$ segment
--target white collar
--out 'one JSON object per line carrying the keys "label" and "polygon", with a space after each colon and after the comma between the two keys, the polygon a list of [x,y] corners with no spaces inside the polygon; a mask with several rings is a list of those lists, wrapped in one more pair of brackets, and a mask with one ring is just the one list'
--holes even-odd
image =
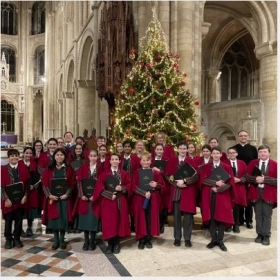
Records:
{"label": "white collar", "polygon": [[15,168],[15,170],[18,166],[18,163],[14,165],[13,166],[10,162],[9,165],[12,167],[10,168]]}

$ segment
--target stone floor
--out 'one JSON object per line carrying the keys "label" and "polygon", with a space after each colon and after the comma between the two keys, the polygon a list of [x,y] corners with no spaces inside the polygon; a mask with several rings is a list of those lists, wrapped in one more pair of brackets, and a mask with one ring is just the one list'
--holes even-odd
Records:
{"label": "stone floor", "polygon": [[[121,252],[117,255],[104,255],[106,245],[99,236],[97,249],[93,251],[82,251],[83,234],[67,234],[68,245],[66,250],[52,251],[52,235],[36,233],[32,238],[22,238],[24,248],[7,250],[3,248],[4,243],[3,230],[1,232],[1,277],[14,276],[20,277],[31,276],[43,276],[47,277],[56,276],[84,276],[101,276],[118,278],[122,276],[145,277],[205,277],[252,277],[256,278],[263,277],[277,277],[277,212],[275,208],[273,216],[272,236],[270,246],[266,246],[253,242],[256,236],[255,229],[248,229],[242,225],[240,234],[230,233],[225,233],[225,244],[228,248],[228,252],[222,252],[217,246],[210,250],[205,247],[210,240],[209,231],[200,229],[200,224],[195,225],[192,238],[193,248],[185,248],[183,241],[181,247],[174,247],[172,227],[166,226],[164,234],[160,237],[153,239],[153,249],[139,250],[134,239],[134,234],[129,238],[121,242]],[[34,223],[34,232],[36,227],[40,228],[40,224]]]}

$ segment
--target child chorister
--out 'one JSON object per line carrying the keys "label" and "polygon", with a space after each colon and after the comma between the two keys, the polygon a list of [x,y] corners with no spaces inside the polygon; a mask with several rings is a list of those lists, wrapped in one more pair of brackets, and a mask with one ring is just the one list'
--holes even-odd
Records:
{"label": "child chorister", "polygon": [[[118,154],[112,153],[110,157],[110,169],[104,170],[100,177],[98,179],[94,190],[93,203],[100,204],[100,211],[94,209],[97,217],[101,217],[102,231],[102,236],[104,240],[108,240],[108,246],[105,253],[109,254],[113,253],[117,255],[120,251],[120,238],[130,236],[130,230],[128,208],[128,200],[131,190],[131,182],[127,172],[119,169],[120,158]],[[113,187],[113,189],[108,187],[108,180],[113,177],[109,177],[111,176],[115,177],[112,179],[118,180],[119,184]]]}
{"label": "child chorister", "polygon": [[[101,206],[97,203],[93,203],[93,195],[94,187],[98,178],[102,172],[102,168],[101,165],[97,166],[97,150],[90,150],[88,158],[89,158],[89,162],[82,165],[79,169],[77,173],[78,189],[78,196],[73,213],[73,217],[77,217],[77,229],[83,231],[84,231],[84,243],[82,249],[86,251],[89,250],[95,250],[96,246],[95,238],[98,231],[100,231],[100,225],[99,220],[94,213],[100,211],[97,209]],[[87,179],[93,179],[88,182],[93,188],[91,196],[87,196],[83,189],[83,185]]]}
{"label": "child chorister", "polygon": [[[42,219],[42,223],[46,225],[48,229],[49,228],[53,230],[54,236],[54,242],[51,249],[56,250],[59,246],[61,250],[66,248],[65,237],[65,231],[68,230],[68,223],[72,223],[72,205],[70,197],[72,189],[76,183],[76,178],[74,169],[66,164],[66,153],[64,148],[57,148],[53,155],[53,160],[50,166],[47,167],[44,171],[42,179],[43,190],[45,194],[46,198]],[[61,179],[66,179],[66,190],[64,194],[60,196],[53,194],[52,185],[52,178]]]}
{"label": "child chorister", "polygon": [[[151,241],[152,236],[160,236],[160,227],[159,216],[161,204],[161,191],[163,191],[165,185],[161,174],[157,171],[155,171],[150,168],[151,162],[151,155],[147,152],[143,152],[140,162],[142,167],[134,173],[132,186],[133,194],[132,201],[133,213],[135,221],[135,234],[136,240],[139,240],[138,249],[144,249],[144,247],[151,248],[153,247]],[[144,190],[140,185],[139,178],[141,176],[140,172],[145,169],[151,169],[152,178],[148,185],[153,189],[149,191]]]}
{"label": "child chorister", "polygon": [[[5,221],[4,237],[6,238],[6,242],[4,246],[5,249],[10,249],[14,247],[20,248],[24,246],[20,240],[20,238],[22,227],[22,223],[26,205],[28,192],[28,183],[30,176],[28,170],[26,166],[22,164],[18,164],[20,152],[16,149],[10,149],[7,154],[9,162],[6,166],[1,166],[1,203],[2,215]],[[12,204],[11,197],[7,194],[9,185],[14,184],[22,181],[24,189],[23,192],[24,192],[23,197],[19,203]],[[12,235],[12,226],[13,220],[15,224],[14,232]]]}

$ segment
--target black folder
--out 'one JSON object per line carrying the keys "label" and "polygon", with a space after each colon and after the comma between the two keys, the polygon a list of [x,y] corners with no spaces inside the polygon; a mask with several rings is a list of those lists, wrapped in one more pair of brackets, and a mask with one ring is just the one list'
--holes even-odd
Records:
{"label": "black folder", "polygon": [[165,160],[154,160],[154,162],[153,166],[158,168],[162,171],[164,171],[166,167],[167,163],[167,161]]}
{"label": "black folder", "polygon": [[147,191],[152,191],[153,189],[149,184],[152,180],[153,182],[153,173],[152,169],[148,168],[150,169],[139,169],[139,185],[140,189]]}
{"label": "black folder", "polygon": [[67,190],[67,180],[64,178],[54,178],[52,179],[51,180],[51,194],[59,197],[65,194],[66,194]]}
{"label": "black folder", "polygon": [[221,180],[225,182],[231,177],[229,173],[226,171],[219,165],[218,167],[214,168],[214,171],[213,169],[212,173],[208,179],[215,180],[213,181],[217,181]]}
{"label": "black folder", "polygon": [[106,190],[110,190],[109,191],[113,192],[117,191],[115,189],[119,184],[120,186],[120,182],[118,178],[114,176],[110,175],[109,175],[106,180],[105,184]]}
{"label": "black folder", "polygon": [[29,181],[30,185],[37,186],[39,185],[37,184],[41,181],[41,177],[39,173],[33,170],[31,170],[30,173],[30,179]]}
{"label": "black folder", "polygon": [[93,194],[94,189],[96,184],[96,180],[92,178],[87,178],[82,180],[82,187],[84,195],[88,198],[90,198]]}
{"label": "black folder", "polygon": [[263,174],[261,170],[259,169],[257,165],[255,165],[253,171],[252,172],[252,176],[257,176],[255,177],[259,176],[263,176]]}
{"label": "black folder", "polygon": [[5,190],[7,195],[8,195],[9,200],[14,204],[20,203],[24,195],[24,186],[22,182],[18,182],[18,183],[11,184],[6,186]]}
{"label": "black folder", "polygon": [[181,180],[188,177],[192,177],[196,172],[196,171],[189,163],[186,163],[181,167],[180,168],[173,176],[175,181],[176,180]]}

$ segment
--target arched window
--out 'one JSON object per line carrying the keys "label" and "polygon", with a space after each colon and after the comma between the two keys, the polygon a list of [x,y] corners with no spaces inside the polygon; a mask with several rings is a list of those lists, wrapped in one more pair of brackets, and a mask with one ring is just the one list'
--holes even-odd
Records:
{"label": "arched window", "polygon": [[41,46],[37,48],[35,54],[36,62],[34,74],[34,84],[42,84],[42,78],[44,78],[45,72],[45,64],[44,66],[45,60],[45,50],[44,46]]}
{"label": "arched window", "polygon": [[1,2],[1,34],[16,35],[16,17],[15,6],[9,2]]}
{"label": "arched window", "polygon": [[6,59],[6,63],[9,64],[9,81],[12,82],[16,82],[16,62],[15,51],[11,48],[8,46],[1,46],[1,57],[4,52],[4,54]]}
{"label": "arched window", "polygon": [[5,100],[1,100],[1,131],[2,133],[4,128],[5,130],[5,132],[8,133],[14,133],[14,106],[6,101]]}
{"label": "arched window", "polygon": [[231,46],[225,54],[223,58],[221,70],[222,74],[221,79],[221,101],[231,100],[252,95],[251,90],[251,80],[250,76],[251,68],[250,62],[248,58],[249,56],[245,49],[240,41],[237,41],[231,45]]}
{"label": "arched window", "polygon": [[33,35],[40,34],[45,32],[45,2],[43,1],[39,1],[35,2],[32,8],[32,27],[31,34]]}

